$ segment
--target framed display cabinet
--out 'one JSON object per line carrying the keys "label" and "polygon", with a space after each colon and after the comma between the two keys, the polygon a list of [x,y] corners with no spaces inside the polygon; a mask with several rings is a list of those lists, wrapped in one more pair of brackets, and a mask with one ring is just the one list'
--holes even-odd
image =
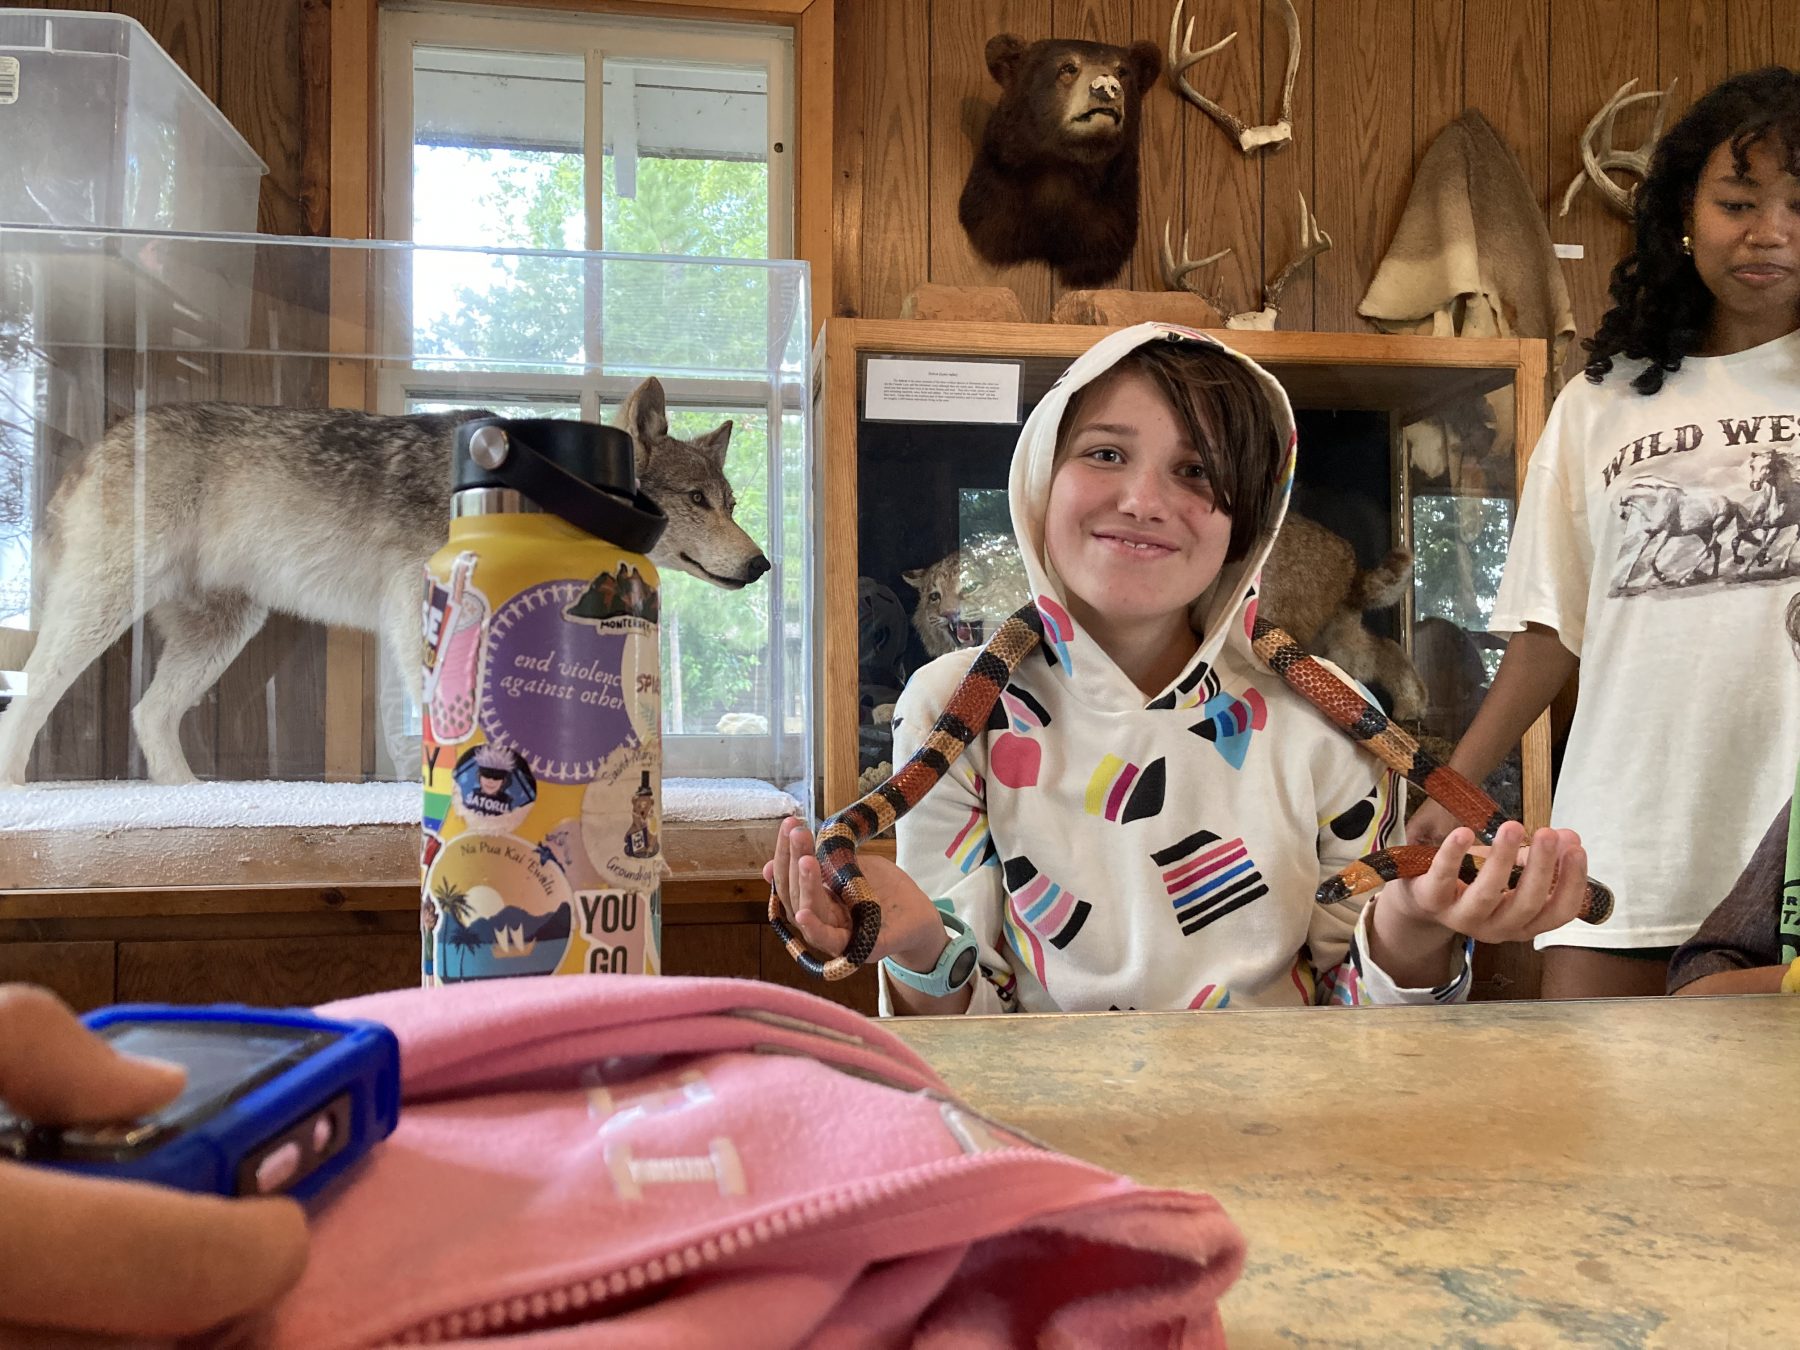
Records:
{"label": "framed display cabinet", "polygon": [[[974,645],[1025,598],[1018,586],[1005,489],[1011,453],[1024,418],[1071,360],[1109,331],[1100,327],[831,319],[815,345],[813,375],[822,554],[814,612],[821,621],[817,742],[823,747],[815,796],[825,814],[843,807],[892,767],[890,705],[912,670],[949,647]],[[1416,556],[1408,598],[1392,610],[1364,615],[1365,627],[1399,645],[1425,689],[1409,727],[1445,755],[1468,725],[1498,664],[1504,641],[1486,635],[1525,465],[1545,415],[1546,351],[1541,341],[1230,331],[1217,336],[1269,368],[1283,382],[1298,413],[1300,447],[1292,509],[1348,540],[1365,569],[1402,544]],[[1485,786],[1506,808],[1534,827],[1548,821],[1551,735],[1546,716]],[[1529,950],[1489,957],[1484,995],[1535,993],[1535,960]],[[976,390],[975,421],[941,408],[946,389],[905,383],[934,373]]]}

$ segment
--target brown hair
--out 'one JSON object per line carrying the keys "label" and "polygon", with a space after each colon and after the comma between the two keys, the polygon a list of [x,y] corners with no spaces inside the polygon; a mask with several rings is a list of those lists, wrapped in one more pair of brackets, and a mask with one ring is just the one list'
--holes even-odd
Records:
{"label": "brown hair", "polygon": [[1058,431],[1056,454],[1059,464],[1082,410],[1092,396],[1128,371],[1144,375],[1168,402],[1198,452],[1210,480],[1217,509],[1231,517],[1231,530],[1226,562],[1237,562],[1247,556],[1262,531],[1277,494],[1285,459],[1283,439],[1277,427],[1268,396],[1256,375],[1239,359],[1195,342],[1158,340],[1135,347],[1106,372],[1077,391],[1066,407]]}

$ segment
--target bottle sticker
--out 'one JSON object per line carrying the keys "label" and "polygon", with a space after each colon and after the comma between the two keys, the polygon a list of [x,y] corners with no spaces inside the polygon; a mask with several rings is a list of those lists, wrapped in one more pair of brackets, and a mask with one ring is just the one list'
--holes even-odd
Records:
{"label": "bottle sticker", "polygon": [[538,795],[536,780],[530,767],[515,751],[491,744],[482,744],[464,752],[457,762],[454,774],[456,806],[470,830],[492,833],[511,832],[522,823]]}
{"label": "bottle sticker", "polygon": [[603,573],[592,582],[569,580],[544,583],[525,590],[505,603],[491,621],[483,686],[481,723],[490,743],[519,752],[544,782],[588,784],[618,755],[640,751],[646,734],[633,715],[640,666],[655,671],[657,593],[631,565],[622,562],[617,572]]}
{"label": "bottle sticker", "polygon": [[572,895],[562,871],[540,846],[515,836],[467,833],[446,841],[432,866],[425,887],[425,899],[436,908],[434,975],[442,982],[552,973],[561,961],[573,931]]}
{"label": "bottle sticker", "polygon": [[490,607],[485,596],[471,582],[477,559],[473,552],[463,552],[453,562],[449,586],[441,585],[427,569],[423,612],[424,650],[424,701],[431,738],[441,744],[458,744],[469,739],[476,727],[476,701],[486,644],[485,636]]}

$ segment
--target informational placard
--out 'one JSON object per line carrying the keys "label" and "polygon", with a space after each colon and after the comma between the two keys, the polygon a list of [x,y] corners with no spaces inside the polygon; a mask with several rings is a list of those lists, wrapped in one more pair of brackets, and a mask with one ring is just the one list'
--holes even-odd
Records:
{"label": "informational placard", "polygon": [[872,358],[866,366],[865,420],[1015,424],[1019,421],[1020,369],[1018,363],[890,358]]}

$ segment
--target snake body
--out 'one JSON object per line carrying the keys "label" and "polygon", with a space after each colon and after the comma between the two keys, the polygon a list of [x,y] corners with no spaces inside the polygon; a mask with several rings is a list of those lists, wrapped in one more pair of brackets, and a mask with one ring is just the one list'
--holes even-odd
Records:
{"label": "snake body", "polygon": [[[1042,642],[1042,617],[1029,603],[1008,618],[983,647],[918,750],[890,778],[820,826],[815,851],[827,886],[849,906],[852,935],[844,953],[824,962],[813,954],[788,922],[778,894],[771,888],[768,919],[790,955],[809,973],[831,981],[846,978],[869,960],[880,935],[881,907],[856,862],[856,848],[888,828],[922,800],[986,726],[990,713],[1020,662]],[[1507,816],[1492,799],[1464,777],[1439,762],[1365,697],[1309,654],[1288,634],[1259,616],[1253,623],[1251,638],[1256,655],[1340,729],[1473,830],[1480,842],[1488,845]],[[1320,887],[1315,898],[1321,904],[1336,903],[1373,890],[1390,881],[1425,874],[1437,854],[1433,847],[1408,845],[1377,851],[1348,866]],[[1597,924],[1610,917],[1614,899],[1606,887],[1590,878],[1580,919]],[[1480,869],[1476,859],[1468,854],[1458,871],[1463,881],[1472,881]],[[1510,883],[1516,885],[1521,869],[1513,868]]]}

